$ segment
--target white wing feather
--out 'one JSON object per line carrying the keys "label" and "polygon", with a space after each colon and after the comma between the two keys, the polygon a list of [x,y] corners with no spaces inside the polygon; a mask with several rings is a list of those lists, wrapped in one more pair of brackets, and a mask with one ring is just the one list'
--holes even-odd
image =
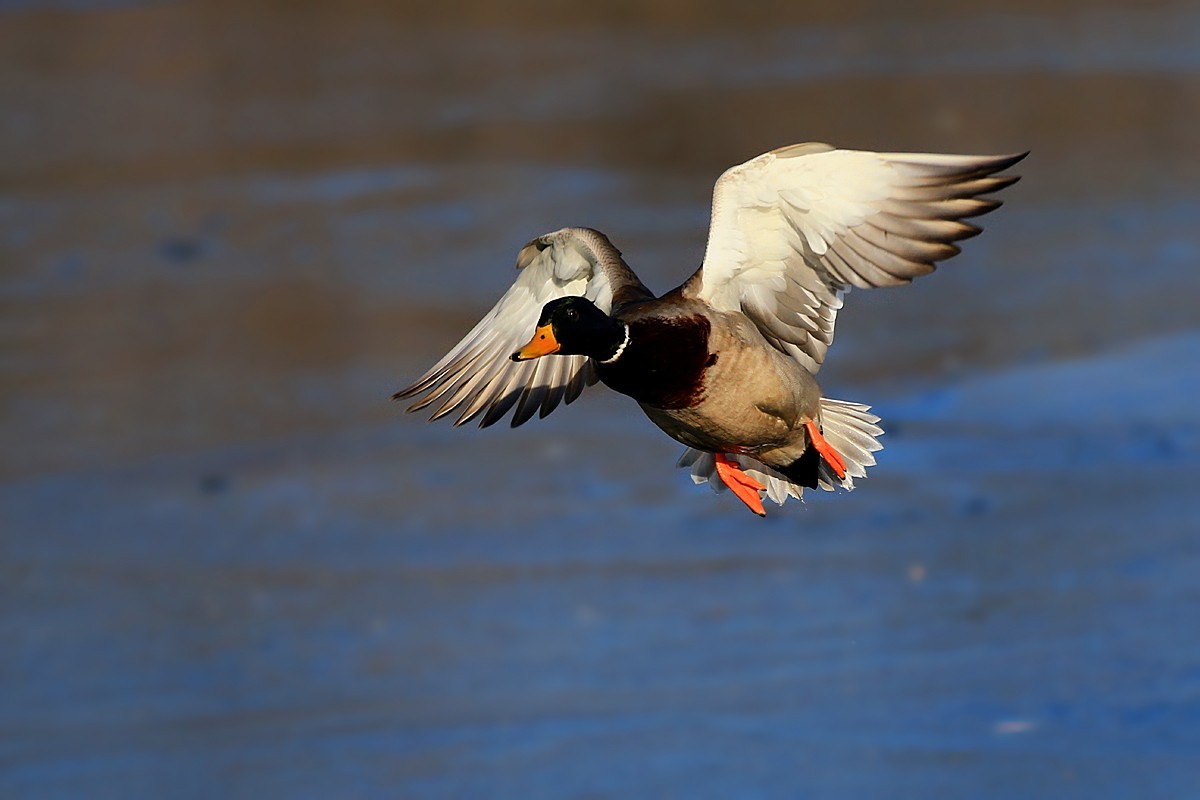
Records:
{"label": "white wing feather", "polygon": [[543,305],[554,299],[571,295],[585,296],[608,314],[612,307],[613,287],[605,270],[596,264],[595,257],[582,246],[576,230],[565,229],[530,242],[518,255],[518,278],[496,304],[470,332],[414,384],[396,394],[396,398],[425,395],[407,410],[416,411],[440,402],[431,416],[432,421],[457,412],[456,426],[463,425],[482,413],[481,428],[500,420],[515,404],[512,426],[517,427],[538,412],[543,418],[563,402],[571,404],[597,377],[587,356],[555,356],[520,362],[511,362],[510,355],[531,339]]}
{"label": "white wing feather", "polygon": [[720,310],[745,312],[769,342],[816,373],[833,338],[835,317],[845,289],[900,285],[934,270],[934,263],[960,252],[951,242],[977,234],[980,229],[961,220],[993,210],[1000,202],[977,197],[1015,183],[1016,177],[989,177],[1022,159],[1025,155],[975,156],[867,152],[835,149],[827,145],[811,143],[779,149],[727,170],[715,184],[709,239],[702,268],[688,283],[695,295]]}

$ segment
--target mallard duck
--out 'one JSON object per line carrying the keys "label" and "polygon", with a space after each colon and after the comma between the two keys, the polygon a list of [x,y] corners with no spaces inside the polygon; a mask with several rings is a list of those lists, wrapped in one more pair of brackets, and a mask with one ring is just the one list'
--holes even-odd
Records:
{"label": "mallard duck", "polygon": [[1001,202],[983,197],[1019,180],[999,173],[1027,154],[981,156],[855,151],[810,142],[774,150],[727,170],[715,184],[709,235],[702,266],[679,287],[657,298],[638,278],[606,235],[588,228],[566,228],[535,238],[517,254],[517,280],[477,325],[437,363],[396,398],[419,396],[410,412],[438,403],[431,421],[456,413],[459,426],[481,415],[480,426],[495,424],[513,408],[513,428],[571,402],[597,381],[633,398],[660,429],[688,448],[679,461],[696,482],[729,489],[755,514],[765,516],[764,496],[781,505],[788,497],[801,498],[804,488],[851,489],[874,463],[882,430],[866,405],[825,398],[815,377],[833,340],[835,317],[848,289],[904,285],[960,251],[953,243],[981,232],[963,219],[993,211]]}

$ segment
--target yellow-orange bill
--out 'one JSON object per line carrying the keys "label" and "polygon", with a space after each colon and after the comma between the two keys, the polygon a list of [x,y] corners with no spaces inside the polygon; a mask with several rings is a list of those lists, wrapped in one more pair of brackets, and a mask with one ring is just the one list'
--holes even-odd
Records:
{"label": "yellow-orange bill", "polygon": [[551,325],[547,324],[536,328],[533,339],[511,356],[513,361],[521,361],[533,359],[558,352],[561,346],[555,339]]}

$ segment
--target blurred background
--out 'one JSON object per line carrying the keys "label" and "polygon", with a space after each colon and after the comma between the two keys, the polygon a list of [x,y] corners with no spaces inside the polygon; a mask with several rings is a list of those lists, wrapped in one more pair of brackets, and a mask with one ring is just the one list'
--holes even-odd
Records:
{"label": "blurred background", "polygon": [[[1185,797],[1200,792],[1200,499],[1200,305],[1200,10],[1194,2],[613,2],[580,9],[557,3],[0,1],[0,797],[514,797]],[[853,494],[814,496],[758,519],[673,469],[679,450],[626,399],[602,389],[520,431],[427,425],[389,401],[477,321],[512,280],[516,251],[533,236],[569,224],[604,229],[652,289],[672,289],[701,261],[712,181],[727,167],[779,145],[814,140],[863,149],[1031,153],[984,233],[935,275],[905,289],[851,294],[822,381],[829,395],[874,404],[889,432],[879,465]]]}

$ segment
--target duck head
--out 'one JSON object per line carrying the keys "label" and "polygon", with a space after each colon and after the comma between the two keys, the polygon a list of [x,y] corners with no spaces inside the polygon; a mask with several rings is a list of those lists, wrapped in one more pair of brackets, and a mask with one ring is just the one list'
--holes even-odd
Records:
{"label": "duck head", "polygon": [[572,355],[584,355],[601,360],[611,359],[622,346],[626,337],[625,326],[610,317],[585,297],[571,296],[550,301],[543,308],[531,341],[510,356],[513,361],[524,361],[551,354]]}

